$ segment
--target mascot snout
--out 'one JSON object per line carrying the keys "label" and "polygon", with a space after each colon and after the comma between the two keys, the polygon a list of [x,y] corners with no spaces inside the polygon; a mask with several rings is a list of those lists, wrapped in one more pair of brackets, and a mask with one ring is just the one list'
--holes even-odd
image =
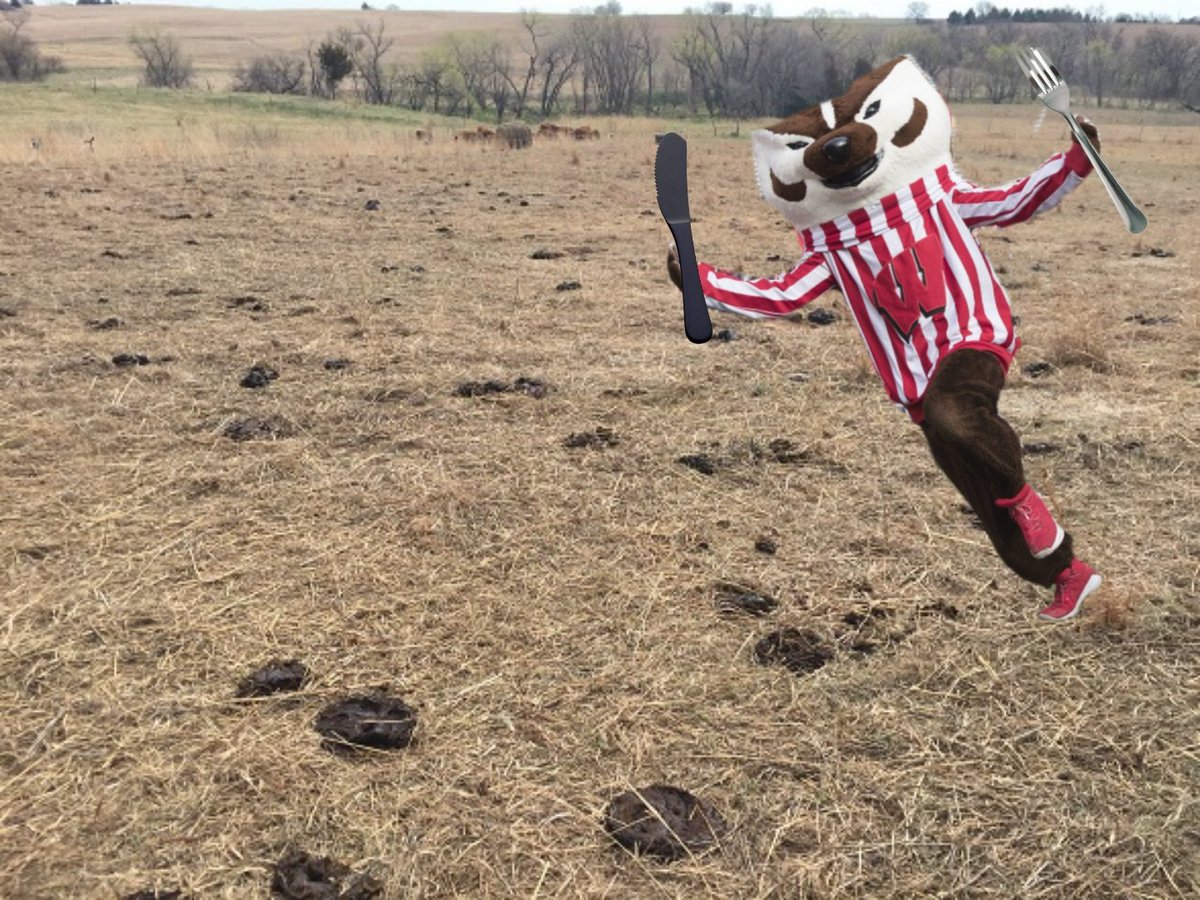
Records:
{"label": "mascot snout", "polygon": [[874,171],[878,164],[876,131],[870,125],[855,123],[831,132],[808,148],[805,154],[805,165],[823,181],[827,187],[836,188],[853,186],[859,184]]}

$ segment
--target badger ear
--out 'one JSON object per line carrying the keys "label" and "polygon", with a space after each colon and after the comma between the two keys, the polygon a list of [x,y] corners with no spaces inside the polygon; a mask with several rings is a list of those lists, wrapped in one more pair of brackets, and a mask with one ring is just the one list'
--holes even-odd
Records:
{"label": "badger ear", "polygon": [[767,129],[755,129],[751,134],[752,145],[756,148],[761,147],[765,148],[774,145],[774,134]]}

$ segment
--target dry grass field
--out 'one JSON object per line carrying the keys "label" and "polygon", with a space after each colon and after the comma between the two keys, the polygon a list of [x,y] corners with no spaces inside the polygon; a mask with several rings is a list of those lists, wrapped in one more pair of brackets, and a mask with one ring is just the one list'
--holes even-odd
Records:
{"label": "dry grass field", "polygon": [[195,60],[197,81],[222,91],[239,62],[270,52],[301,53],[307,45],[342,27],[354,29],[357,22],[384,23],[387,34],[394,39],[393,58],[400,63],[415,63],[422,51],[450,31],[483,32],[515,40],[521,32],[520,19],[512,14],[365,11],[347,10],[238,11],[172,6],[136,5],[105,7],[35,7],[26,32],[37,41],[44,51],[71,60],[70,79],[113,85],[134,85],[137,80],[136,61],[127,44],[131,32],[159,30],[179,37],[183,51]]}
{"label": "dry grass field", "polygon": [[[156,889],[198,898],[269,897],[273,865],[291,849],[334,858],[382,883],[384,898],[1190,897],[1200,892],[1200,417],[1200,271],[1200,132],[1195,117],[1098,112],[1106,158],[1151,219],[1144,236],[1127,235],[1100,184],[1090,179],[1054,215],[980,238],[1013,295],[1025,341],[1002,409],[1027,442],[1029,472],[1107,581],[1078,624],[1042,626],[1034,614],[1047,595],[1005,571],[928,457],[920,433],[888,404],[835,293],[818,300],[834,322],[714,320],[737,339],[691,346],[663,264],[667,233],[654,203],[652,133],[671,123],[594,121],[603,139],[511,151],[455,144],[441,123],[426,146],[401,116],[318,115],[305,105],[11,87],[0,90],[0,207],[5,233],[0,288],[0,893],[11,898],[113,898]],[[769,275],[789,265],[795,240],[754,192],[748,142],[679,124],[689,139],[696,240],[702,258]],[[611,796],[660,781],[710,800],[730,827],[715,851],[666,865],[616,849],[600,825]],[[1060,122],[1032,134],[1034,107],[958,108],[958,163],[978,182],[1023,175],[1067,140]],[[330,753],[312,726],[324,704],[384,686],[417,709],[415,741],[404,750]],[[807,675],[756,662],[755,644],[785,626],[815,631],[830,661]],[[238,683],[265,662],[296,658],[312,678],[294,694],[239,699]],[[726,581],[776,597],[779,607],[762,617],[720,613],[715,601]],[[257,389],[239,383],[254,365],[277,374]],[[714,464],[709,476],[678,461],[701,454]],[[466,382],[517,385],[475,397]]]}
{"label": "dry grass field", "polygon": [[[136,60],[127,44],[131,32],[156,30],[179,36],[183,51],[195,61],[197,84],[224,91],[237,64],[266,53],[279,52],[299,54],[311,43],[340,28],[355,29],[360,21],[373,27],[382,21],[387,36],[394,40],[388,59],[405,65],[416,62],[423,51],[449,34],[485,33],[516,46],[523,33],[520,16],[504,13],[452,13],[431,11],[327,10],[255,11],[145,5],[103,7],[35,6],[26,31],[47,52],[70,61],[70,70],[62,79],[104,85],[133,86],[137,80]],[[675,33],[678,17],[654,17],[663,36]],[[554,31],[566,27],[569,16],[540,14]]]}

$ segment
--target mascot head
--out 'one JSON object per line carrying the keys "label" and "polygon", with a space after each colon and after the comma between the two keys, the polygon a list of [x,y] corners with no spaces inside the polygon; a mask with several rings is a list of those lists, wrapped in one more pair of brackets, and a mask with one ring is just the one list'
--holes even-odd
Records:
{"label": "mascot head", "polygon": [[910,58],[904,55],[855,80],[843,95],[804,109],[752,135],[758,182],[764,197],[798,229],[811,228],[889,195],[950,161],[951,117],[949,108],[926,73]]}

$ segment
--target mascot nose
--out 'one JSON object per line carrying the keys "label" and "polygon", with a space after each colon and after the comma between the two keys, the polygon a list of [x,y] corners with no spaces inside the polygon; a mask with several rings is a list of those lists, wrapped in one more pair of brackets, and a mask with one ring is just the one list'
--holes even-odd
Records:
{"label": "mascot nose", "polygon": [[832,139],[826,142],[823,147],[823,152],[826,158],[831,162],[835,164],[843,164],[849,159],[851,152],[850,141],[849,137],[843,135]]}

